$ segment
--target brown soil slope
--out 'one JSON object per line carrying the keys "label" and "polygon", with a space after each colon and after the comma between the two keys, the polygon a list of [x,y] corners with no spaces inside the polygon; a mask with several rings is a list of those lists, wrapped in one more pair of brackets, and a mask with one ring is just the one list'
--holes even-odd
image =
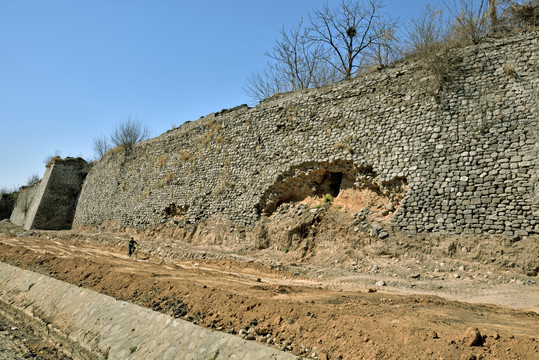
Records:
{"label": "brown soil slope", "polygon": [[[307,264],[294,264],[284,260],[271,259],[266,251],[264,261],[247,256],[232,256],[213,247],[195,249],[184,244],[174,247],[174,240],[167,245],[171,256],[164,258],[147,255],[164,245],[148,239],[137,238],[141,248],[148,252],[138,254],[138,259],[128,258],[124,245],[129,237],[116,234],[39,233],[23,237],[4,232],[0,237],[0,261],[49,275],[59,279],[197,323],[202,326],[238,335],[251,340],[263,342],[306,358],[337,359],[538,359],[539,316],[537,312],[494,305],[464,303],[426,294],[434,288],[447,298],[459,298],[460,294],[470,293],[481,283],[457,268],[437,271],[445,276],[445,280],[431,276],[425,268],[411,268],[418,261],[394,262],[380,256],[363,258],[348,271],[346,266],[317,267]],[[490,275],[498,280],[481,289],[486,297],[504,292],[510,299],[517,293],[521,299],[514,307],[536,309],[538,294],[534,278],[495,272]],[[478,329],[481,335],[475,347],[465,334],[470,327]],[[504,297],[493,296],[491,303],[505,303]],[[390,286],[374,286],[375,282],[383,280]],[[404,276],[390,274],[401,270],[406,272]],[[402,295],[403,292],[416,292],[420,294]],[[366,272],[357,271],[363,265]],[[487,271],[484,267],[473,271]],[[461,277],[452,276],[460,271]],[[422,264],[430,264],[427,258]],[[447,281],[441,285],[436,281]]]}

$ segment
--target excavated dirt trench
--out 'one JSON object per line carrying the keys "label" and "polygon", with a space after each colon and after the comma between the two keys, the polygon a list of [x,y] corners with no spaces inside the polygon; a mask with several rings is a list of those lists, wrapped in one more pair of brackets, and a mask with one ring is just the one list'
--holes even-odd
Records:
{"label": "excavated dirt trench", "polygon": [[[469,278],[462,271],[460,280],[447,271],[445,280],[430,278],[431,271],[418,267],[407,270],[417,259],[387,264],[385,256],[366,256],[358,264],[347,267],[347,259],[332,267],[314,254],[310,261],[301,260],[299,248],[286,253],[269,248],[264,250],[229,251],[215,246],[193,246],[189,244],[144,237],[140,234],[122,234],[59,232],[37,232],[31,237],[0,235],[0,261],[46,274],[68,282],[181,318],[215,330],[236,334],[247,339],[262,342],[307,358],[332,359],[435,359],[474,358],[535,359],[539,353],[536,336],[539,332],[539,314],[534,311],[513,309],[505,306],[458,302],[426,294],[430,292],[439,292],[441,296],[465,299],[477,287],[491,303],[505,304],[503,294],[530,299],[515,307],[529,307],[537,297],[537,285],[518,282],[536,278],[494,270],[492,276],[514,276],[517,280],[505,283],[501,278],[490,284]],[[469,327],[478,328],[484,338],[483,346],[468,346],[463,335]],[[142,251],[135,260],[126,256],[125,244],[130,235],[135,235]],[[452,267],[457,265],[453,258],[435,260],[444,261]],[[377,271],[359,267],[370,260],[369,269],[377,265]],[[331,250],[318,247],[317,252],[329,254]],[[385,279],[387,286],[374,286],[377,282]],[[396,271],[407,271],[401,276],[391,276]],[[318,224],[328,228],[327,219]],[[163,257],[148,255],[161,252]],[[430,265],[426,257],[421,264]],[[399,295],[406,292],[417,294]]]}

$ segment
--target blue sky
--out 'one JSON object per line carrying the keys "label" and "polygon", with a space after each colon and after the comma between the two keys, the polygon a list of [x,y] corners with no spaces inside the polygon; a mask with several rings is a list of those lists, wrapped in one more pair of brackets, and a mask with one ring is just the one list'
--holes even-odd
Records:
{"label": "blue sky", "polygon": [[[14,188],[25,184],[34,173],[41,177],[45,170],[44,159],[58,151],[62,157],[79,156],[89,159],[95,158],[92,148],[94,138],[110,134],[119,122],[131,115],[144,120],[154,137],[182,123],[222,109],[253,102],[243,92],[249,74],[265,66],[264,52],[272,47],[282,27],[290,28],[313,9],[321,6],[325,0],[199,0],[195,1],[147,0],[0,0],[0,187]],[[419,13],[428,1],[416,0],[385,0],[386,11],[403,22]],[[330,6],[335,6],[341,1],[329,0]]]}

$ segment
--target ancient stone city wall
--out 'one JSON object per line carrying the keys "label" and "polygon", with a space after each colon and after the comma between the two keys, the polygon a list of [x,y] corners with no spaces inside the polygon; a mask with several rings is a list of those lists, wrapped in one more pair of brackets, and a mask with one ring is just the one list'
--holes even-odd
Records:
{"label": "ancient stone city wall", "polygon": [[38,229],[59,230],[71,228],[78,199],[84,179],[88,171],[88,164],[81,158],[69,158],[63,159],[57,158],[48,164],[43,178],[38,182],[30,186],[21,187],[19,195],[11,216],[10,221],[15,224],[23,227],[27,230],[36,228]]}
{"label": "ancient stone city wall", "polygon": [[24,226],[29,210],[34,199],[40,184],[40,181],[28,186],[23,186],[19,188],[19,194],[17,200],[13,209],[11,213],[10,218],[11,223],[15,224],[19,226]]}
{"label": "ancient stone city wall", "polygon": [[404,198],[395,197],[394,227],[409,232],[489,233],[493,234],[522,235],[539,232],[539,221],[537,188],[539,55],[538,32],[531,32],[504,39],[494,38],[480,45],[454,51],[448,61],[453,67],[440,92],[435,74],[421,68],[426,63],[418,59],[330,86],[274,96],[253,108],[243,107],[211,114],[137,145],[130,151],[112,151],[92,168],[83,187],[75,217],[75,225],[100,226],[105,221],[113,221],[124,227],[147,228],[167,221],[173,216],[183,216],[186,223],[195,223],[218,214],[240,225],[252,226],[262,214],[272,212],[279,204],[315,194],[322,195],[345,186],[375,188],[381,193],[405,191]]}
{"label": "ancient stone city wall", "polygon": [[0,193],[0,220],[7,219],[9,219],[12,212],[13,211],[15,202],[13,194],[10,194]]}

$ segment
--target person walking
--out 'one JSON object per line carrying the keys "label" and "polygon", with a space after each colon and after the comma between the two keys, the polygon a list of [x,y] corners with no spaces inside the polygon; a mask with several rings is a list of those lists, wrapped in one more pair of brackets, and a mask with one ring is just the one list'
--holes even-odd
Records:
{"label": "person walking", "polygon": [[136,245],[138,245],[138,243],[131,237],[128,244],[128,256],[131,257],[131,255],[135,253],[136,249]]}

